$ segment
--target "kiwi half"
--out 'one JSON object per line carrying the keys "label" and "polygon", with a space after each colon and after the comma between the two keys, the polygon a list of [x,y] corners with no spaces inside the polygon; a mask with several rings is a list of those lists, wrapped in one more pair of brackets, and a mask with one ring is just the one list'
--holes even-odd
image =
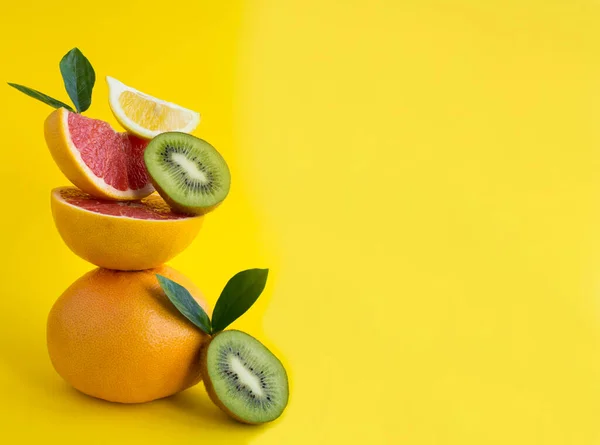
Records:
{"label": "kiwi half", "polygon": [[188,134],[179,132],[167,132],[158,135],[150,141],[144,153],[144,161],[153,185],[166,202],[175,210],[189,214],[197,215],[204,214],[212,210],[224,200],[229,191],[231,178],[228,166],[223,158],[212,145],[203,140]]}
{"label": "kiwi half", "polygon": [[224,411],[238,421],[251,424],[257,424],[271,421],[279,417],[287,405],[289,394],[288,378],[283,365],[266,347],[253,337],[240,331],[230,330],[218,333],[204,350],[201,366],[204,384],[211,399]]}

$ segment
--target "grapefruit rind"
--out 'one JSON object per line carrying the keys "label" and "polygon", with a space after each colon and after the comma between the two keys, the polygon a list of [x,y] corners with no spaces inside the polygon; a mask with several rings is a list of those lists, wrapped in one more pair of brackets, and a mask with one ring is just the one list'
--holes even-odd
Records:
{"label": "grapefruit rind", "polygon": [[98,213],[72,204],[63,199],[61,191],[74,189],[71,187],[60,187],[51,191],[51,208],[56,227],[61,237],[70,250],[83,259],[97,266],[117,270],[142,270],[157,267],[173,258],[187,248],[196,237],[203,223],[203,216],[187,216],[176,219],[142,219]]}
{"label": "grapefruit rind", "polygon": [[61,107],[49,115],[45,122],[44,130],[46,142],[53,158],[61,171],[77,187],[93,196],[115,200],[135,200],[144,198],[155,190],[150,182],[141,189],[122,191],[105,182],[103,178],[99,177],[86,165],[71,138],[68,121],[69,111]]}

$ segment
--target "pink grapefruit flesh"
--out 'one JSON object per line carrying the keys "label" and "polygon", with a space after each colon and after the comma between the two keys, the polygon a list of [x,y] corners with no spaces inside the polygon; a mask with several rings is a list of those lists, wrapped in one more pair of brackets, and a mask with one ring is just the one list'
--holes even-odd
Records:
{"label": "pink grapefruit flesh", "polygon": [[112,216],[149,220],[174,220],[188,218],[190,216],[174,213],[164,200],[155,194],[149,196],[139,201],[129,201],[117,202],[110,200],[99,199],[81,191],[73,188],[60,189],[60,195],[63,200],[69,204],[95,213]]}
{"label": "pink grapefruit flesh", "polygon": [[55,111],[47,119],[45,125],[45,136],[47,144],[54,159],[61,170],[73,184],[89,194],[100,198],[116,200],[134,200],[143,198],[154,191],[143,160],[143,154],[148,141],[126,133],[117,133],[107,122],[89,118],[62,108]]}
{"label": "pink grapefruit flesh", "polygon": [[147,185],[149,181],[143,159],[143,153],[149,141],[124,133],[116,133],[107,122],[99,120],[88,118],[76,113],[69,113],[68,120],[69,129],[72,141],[79,152],[84,162],[97,177],[103,178],[105,182],[118,190],[123,191],[130,189],[137,190]]}

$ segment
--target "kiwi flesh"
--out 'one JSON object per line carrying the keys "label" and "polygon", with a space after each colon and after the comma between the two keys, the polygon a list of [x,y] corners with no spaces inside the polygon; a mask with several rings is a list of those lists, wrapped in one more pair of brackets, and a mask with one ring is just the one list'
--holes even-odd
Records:
{"label": "kiwi flesh", "polygon": [[228,330],[216,334],[204,350],[201,365],[204,384],[210,397],[216,405],[233,418],[243,423],[258,424],[274,420],[280,416],[287,405],[289,394],[289,386],[286,372],[281,362],[263,345],[253,337],[240,331]]}
{"label": "kiwi flesh", "polygon": [[151,181],[163,199],[175,210],[186,214],[199,215],[207,213],[219,205],[227,196],[230,186],[230,171],[224,159],[214,147],[207,142],[189,134],[178,132],[165,132],[152,139],[145,150],[144,159]]}

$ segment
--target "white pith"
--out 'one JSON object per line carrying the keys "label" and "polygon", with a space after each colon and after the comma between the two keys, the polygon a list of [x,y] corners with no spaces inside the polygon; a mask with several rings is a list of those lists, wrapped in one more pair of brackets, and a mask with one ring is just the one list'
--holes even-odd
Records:
{"label": "white pith", "polygon": [[201,215],[195,216],[185,216],[181,218],[173,219],[147,219],[131,217],[129,216],[113,215],[97,212],[92,211],[76,205],[70,203],[63,198],[60,191],[64,189],[68,189],[68,187],[63,188],[58,188],[53,190],[52,193],[56,198],[60,202],[79,211],[86,212],[97,216],[106,218],[125,219],[129,219],[139,221],[162,223],[173,223],[186,221],[190,219],[197,218],[201,218]]}
{"label": "white pith", "polygon": [[146,138],[150,139],[165,131],[153,131],[141,126],[127,116],[121,110],[121,106],[119,102],[119,97],[123,92],[128,91],[143,97],[154,102],[159,106],[163,106],[174,109],[182,110],[191,114],[192,118],[188,124],[182,128],[173,128],[168,131],[177,131],[187,133],[191,133],[198,125],[200,121],[200,114],[192,110],[185,108],[173,103],[161,100],[137,90],[124,84],[118,80],[106,75],[106,79],[109,89],[109,102],[111,109],[123,123],[127,127],[133,132]]}
{"label": "white pith", "polygon": [[248,387],[254,393],[260,396],[264,394],[261,386],[259,378],[248,370],[246,368],[242,362],[238,357],[234,355],[229,355],[229,363],[232,370],[238,377],[241,383]]}
{"label": "white pith", "polygon": [[105,182],[103,178],[98,177],[86,164],[83,160],[81,154],[77,149],[71,137],[68,122],[68,118],[69,112],[64,108],[60,110],[61,123],[65,131],[65,136],[69,150],[76,160],[79,165],[85,173],[88,178],[99,188],[109,196],[128,199],[138,199],[146,196],[153,192],[154,188],[149,181],[147,185],[140,189],[135,190],[131,189],[124,191],[120,190]]}
{"label": "white pith", "polygon": [[178,164],[181,168],[185,170],[188,175],[193,179],[199,180],[204,183],[208,182],[207,178],[204,172],[199,169],[197,164],[188,159],[186,156],[180,153],[173,153],[171,157],[174,162]]}

